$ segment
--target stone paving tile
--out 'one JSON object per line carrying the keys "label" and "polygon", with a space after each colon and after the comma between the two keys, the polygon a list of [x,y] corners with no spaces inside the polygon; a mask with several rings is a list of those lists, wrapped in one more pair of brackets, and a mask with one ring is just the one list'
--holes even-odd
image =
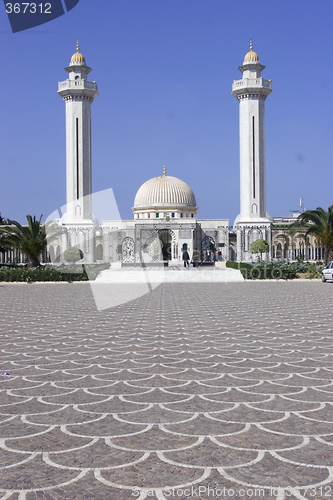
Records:
{"label": "stone paving tile", "polygon": [[41,384],[32,388],[20,389],[16,390],[16,389],[11,390],[11,394],[14,396],[27,397],[35,396],[36,397],[52,396],[57,395],[66,395],[73,394],[75,390],[71,389],[64,389],[56,387],[47,382]]}
{"label": "stone paving tile", "polygon": [[291,463],[281,459],[279,455],[277,457],[271,454],[267,453],[260,461],[244,467],[234,467],[230,473],[229,467],[225,467],[227,474],[228,473],[236,480],[242,481],[250,485],[255,486],[254,481],[260,481],[261,485],[279,487],[314,485],[329,478],[329,471],[327,467],[308,467],[306,464],[302,465],[296,462]]}
{"label": "stone paving tile", "polygon": [[247,451],[243,449],[236,450],[228,447],[223,447],[219,441],[215,442],[207,438],[204,439],[204,440],[195,446],[189,449],[169,452],[164,452],[163,454],[165,458],[180,465],[185,463],[195,467],[217,467],[243,465],[253,461],[258,457],[258,453],[254,451]]}
{"label": "stone paving tile", "polygon": [[220,444],[223,445],[242,450],[281,450],[300,447],[304,444],[304,440],[303,436],[291,436],[283,434],[278,434],[273,432],[269,432],[259,424],[249,424],[244,431],[230,435],[219,436],[214,438],[214,442],[222,443]]}
{"label": "stone paving tile", "polygon": [[1,456],[0,461],[1,467],[9,467],[19,463],[28,459],[31,457],[31,453],[18,453],[14,451],[5,449],[1,449]]}
{"label": "stone paving tile", "polygon": [[95,413],[87,411],[88,412],[81,412],[77,410],[70,406],[66,406],[62,410],[55,412],[36,415],[29,415],[24,418],[28,423],[33,424],[48,426],[53,425],[56,421],[57,425],[78,424],[83,424],[91,422],[98,420],[103,417],[103,413]]}
{"label": "stone paving tile", "polygon": [[[92,403],[79,406],[78,405],[78,409],[82,412],[93,412],[100,413],[101,409],[104,409],[103,413],[131,413],[140,411],[148,408],[151,406],[147,403],[134,403],[128,402],[116,396],[111,398],[113,400],[108,400],[107,404],[102,403],[96,404]],[[103,404],[105,406],[100,406]]]}
{"label": "stone paving tile", "polygon": [[35,435],[45,431],[45,426],[38,426],[30,424],[23,420],[23,418],[19,416],[15,416],[4,421],[0,423],[0,439],[4,439],[11,438]]}
{"label": "stone paving tile", "polygon": [[319,441],[311,437],[309,443],[307,443],[305,447],[299,449],[291,450],[285,450],[279,452],[279,456],[283,459],[283,458],[292,462],[310,465],[314,465],[326,467],[328,466],[333,467],[333,460],[332,445],[329,445],[322,441]]}
{"label": "stone paving tile", "polygon": [[252,408],[275,411],[294,411],[301,412],[314,411],[319,409],[322,407],[320,403],[293,401],[285,398],[278,395],[274,395],[269,401],[261,402],[254,402],[248,403]]}
{"label": "stone paving tile", "polygon": [[72,404],[74,400],[76,405],[84,404],[82,405],[91,404],[96,404],[105,402],[112,398],[112,396],[103,395],[99,395],[93,394],[85,390],[78,389],[72,392],[62,394],[58,395],[46,396],[41,396],[40,399],[43,403],[56,404],[54,405],[61,404],[63,405]]}
{"label": "stone paving tile", "polygon": [[298,416],[292,413],[288,418],[279,422],[275,422],[265,423],[261,425],[270,431],[276,432],[280,432],[289,435],[309,435],[307,436],[316,435],[324,435],[333,434],[333,428],[332,424],[325,422],[318,421],[306,418],[304,418],[302,413]]}
{"label": "stone paving tile", "polygon": [[141,460],[144,456],[144,452],[127,450],[110,446],[106,442],[106,440],[98,439],[97,442],[94,442],[89,446],[84,449],[77,449],[68,453],[50,453],[49,458],[56,466],[60,466],[66,468],[76,468],[74,469],[91,468],[95,469],[99,468],[108,469],[111,467],[117,467],[120,463],[124,466]]}
{"label": "stone paving tile", "polygon": [[102,418],[88,423],[83,423],[79,425],[71,424],[66,426],[66,432],[74,436],[89,437],[105,437],[126,436],[140,433],[141,432],[145,432],[148,428],[148,426],[143,424],[137,424],[127,423],[119,420],[112,415],[106,415]]}
{"label": "stone paving tile", "polygon": [[0,405],[0,412],[4,415],[21,415],[23,414],[27,415],[40,414],[54,412],[62,409],[65,407],[62,405],[56,405],[44,404],[34,398],[24,402],[13,404]]}
{"label": "stone paving tile", "polygon": [[71,450],[77,448],[81,448],[91,443],[93,441],[88,438],[83,438],[79,439],[61,432],[60,427],[58,427],[48,429],[47,432],[29,437],[22,437],[19,439],[6,439],[6,447],[11,450],[37,452],[50,452]]}
{"label": "stone paving tile", "polygon": [[101,471],[102,477],[106,480],[120,486],[121,485],[130,486],[136,483],[137,486],[142,488],[163,488],[166,484],[173,486],[194,481],[203,476],[203,470],[197,467],[189,468],[168,463],[163,460],[155,453],[151,453],[145,460],[133,465],[126,466],[121,469],[111,469]]}
{"label": "stone paving tile", "polygon": [[273,395],[269,394],[264,394],[250,393],[238,388],[231,387],[223,392],[216,394],[210,394],[202,396],[202,399],[209,401],[212,407],[214,403],[217,404],[218,402],[223,403],[230,402],[260,402],[269,401]]}
{"label": "stone paving tile", "polygon": [[179,423],[165,425],[165,428],[171,432],[181,435],[191,436],[214,435],[232,434],[243,430],[245,423],[236,422],[220,421],[204,415],[199,414],[198,416],[184,423]]}
{"label": "stone paving tile", "polygon": [[138,435],[137,434],[134,440],[131,436],[124,436],[120,438],[111,438],[111,443],[117,446],[122,447],[125,449],[131,449],[143,451],[150,451],[175,450],[191,447],[198,441],[196,437],[173,434],[169,432],[162,426],[154,425],[145,432]]}
{"label": "stone paving tile", "polygon": [[[211,500],[211,498],[230,499],[259,498],[265,500],[277,500],[277,492],[269,488],[256,488],[236,483],[220,474],[218,470],[212,469],[205,479],[196,484],[183,486],[176,488],[167,488],[165,491],[165,498],[169,498],[173,500],[199,500]],[[288,498],[295,500],[295,497],[290,496]]]}
{"label": "stone paving tile", "polygon": [[122,420],[126,422],[139,423],[165,423],[186,421],[192,418],[192,412],[189,413],[180,411],[174,411],[168,409],[163,405],[157,405],[155,404],[150,406],[147,410],[143,410],[129,413],[118,413],[118,417]]}
{"label": "stone paving tile", "polygon": [[2,475],[0,491],[14,489],[24,490],[35,489],[42,490],[51,486],[55,487],[60,484],[77,479],[79,472],[68,469],[64,469],[56,468],[44,462],[41,456],[38,455],[25,462],[17,464],[16,467],[11,467],[4,469],[4,473]]}
{"label": "stone paving tile", "polygon": [[136,300],[101,312],[97,312],[89,284],[0,284],[3,314],[0,318],[0,371],[10,375],[0,375],[0,500],[128,500],[132,498],[164,500],[168,499],[255,498],[282,500],[326,499],[333,496],[333,313],[332,308],[333,288],[317,282],[247,282],[226,284],[216,283],[164,284]]}

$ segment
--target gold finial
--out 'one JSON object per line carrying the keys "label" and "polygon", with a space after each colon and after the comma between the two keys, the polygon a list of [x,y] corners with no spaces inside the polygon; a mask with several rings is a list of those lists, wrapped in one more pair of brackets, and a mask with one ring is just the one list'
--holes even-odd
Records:
{"label": "gold finial", "polygon": [[250,62],[259,63],[259,57],[257,53],[253,50],[253,42],[251,37],[250,42],[250,48],[249,52],[245,55],[244,60],[245,63]]}
{"label": "gold finial", "polygon": [[70,64],[81,64],[85,65],[85,58],[80,52],[79,40],[76,43],[76,51],[72,56],[70,62]]}
{"label": "gold finial", "polygon": [[163,175],[166,176],[167,174],[167,168],[165,164],[163,170]]}

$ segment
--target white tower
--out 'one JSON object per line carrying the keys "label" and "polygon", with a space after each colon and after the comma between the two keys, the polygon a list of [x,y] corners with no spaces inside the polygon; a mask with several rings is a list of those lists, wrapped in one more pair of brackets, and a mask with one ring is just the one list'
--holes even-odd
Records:
{"label": "white tower", "polygon": [[91,200],[92,190],[92,169],[91,146],[91,104],[98,93],[98,88],[96,82],[87,81],[87,76],[91,69],[86,64],[84,56],[80,52],[77,42],[76,52],[71,58],[69,66],[65,68],[69,75],[67,80],[59,83],[58,92],[63,98],[66,104],[66,201],[67,207],[66,211],[65,224],[83,224],[92,223],[92,204]]}
{"label": "white tower", "polygon": [[270,221],[266,212],[265,160],[265,127],[264,123],[265,105],[265,99],[272,91],[272,81],[261,78],[261,71],[266,67],[261,65],[257,53],[253,51],[252,41],[250,41],[250,50],[245,56],[243,65],[238,68],[243,74],[242,79],[233,81],[232,94],[238,99],[240,111],[240,213],[234,222],[239,231],[238,246],[238,260],[250,259],[249,246],[255,239],[269,239],[269,233]]}

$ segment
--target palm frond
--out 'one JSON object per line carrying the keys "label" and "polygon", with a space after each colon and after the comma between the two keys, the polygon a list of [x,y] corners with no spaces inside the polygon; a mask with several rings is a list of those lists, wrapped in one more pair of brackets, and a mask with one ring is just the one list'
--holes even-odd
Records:
{"label": "palm frond", "polygon": [[326,258],[332,252],[333,246],[333,205],[331,205],[326,212],[322,207],[319,207],[315,210],[308,210],[301,214],[295,222],[290,225],[289,230],[289,234],[292,234],[301,230],[305,231],[305,236],[314,235],[326,249]]}
{"label": "palm frond", "polygon": [[42,216],[38,219],[34,216],[28,215],[26,216],[28,224],[24,226],[16,221],[9,221],[10,226],[0,227],[0,243],[3,248],[8,249],[17,249],[27,256],[29,260],[34,266],[39,264],[39,256],[51,241],[62,234],[61,228],[55,224],[49,223],[45,225],[42,224]]}

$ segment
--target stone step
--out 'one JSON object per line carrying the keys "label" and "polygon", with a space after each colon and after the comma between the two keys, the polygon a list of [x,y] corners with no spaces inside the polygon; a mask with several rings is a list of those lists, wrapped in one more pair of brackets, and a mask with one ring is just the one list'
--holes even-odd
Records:
{"label": "stone step", "polygon": [[95,283],[155,283],[192,282],[243,282],[244,278],[239,270],[227,268],[207,268],[201,267],[197,268],[169,267],[164,269],[159,267],[139,268],[134,266],[131,268],[109,269],[101,272],[96,278]]}

